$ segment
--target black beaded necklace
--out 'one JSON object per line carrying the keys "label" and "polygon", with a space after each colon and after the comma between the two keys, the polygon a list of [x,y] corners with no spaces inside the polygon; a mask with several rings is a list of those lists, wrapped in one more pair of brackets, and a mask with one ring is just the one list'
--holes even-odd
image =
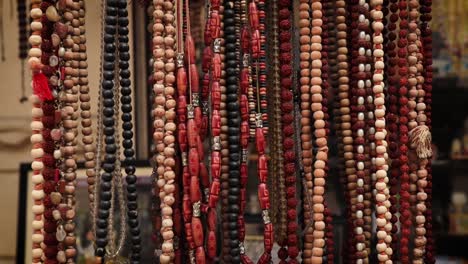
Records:
{"label": "black beaded necklace", "polygon": [[229,162],[229,177],[228,182],[229,186],[228,199],[228,222],[230,253],[232,263],[240,263],[239,234],[237,223],[240,208],[239,204],[240,190],[240,128],[241,118],[239,112],[239,102],[238,97],[239,83],[238,70],[239,62],[237,57],[237,53],[236,40],[237,42],[234,4],[235,1],[224,1],[224,14],[223,18],[224,26],[225,50],[226,90],[226,105],[228,121]]}
{"label": "black beaded necklace", "polygon": [[135,153],[132,140],[133,136],[131,94],[132,90],[131,85],[129,63],[130,58],[129,47],[128,27],[129,21],[128,19],[127,0],[119,0],[118,19],[118,43],[120,86],[121,97],[122,125],[122,132],[123,140],[122,144],[124,149],[124,161],[126,177],[125,178],[127,185],[127,222],[130,228],[130,240],[132,244],[130,257],[131,263],[139,263],[140,257],[141,245],[140,228],[138,218],[137,191],[136,184],[137,178],[135,174]]}
{"label": "black beaded necklace", "polygon": [[[112,258],[117,256],[125,240],[126,232],[126,219],[130,228],[132,248],[131,246],[131,263],[139,263],[141,247],[140,231],[138,222],[136,185],[134,149],[132,140],[133,134],[132,115],[129,61],[128,17],[127,4],[126,0],[107,0],[105,6],[105,16],[103,37],[104,41],[103,51],[101,99],[102,131],[104,135],[105,151],[104,159],[102,163],[103,172],[100,178],[99,187],[99,196],[96,225],[96,256],[103,257],[107,254]],[[121,215],[120,238],[118,249],[107,251],[108,240],[108,231],[112,231],[112,218],[115,188],[117,188],[119,199]],[[124,159],[127,187],[127,215],[125,211],[122,184],[119,180],[120,174],[120,143],[117,126],[119,115],[119,98],[121,103],[123,144],[125,160]],[[120,96],[117,90],[118,86],[116,82],[120,83]],[[101,155],[97,155],[98,162]],[[98,172],[101,166],[97,165]],[[119,76],[114,76],[117,71]],[[112,242],[109,247],[114,247]]]}

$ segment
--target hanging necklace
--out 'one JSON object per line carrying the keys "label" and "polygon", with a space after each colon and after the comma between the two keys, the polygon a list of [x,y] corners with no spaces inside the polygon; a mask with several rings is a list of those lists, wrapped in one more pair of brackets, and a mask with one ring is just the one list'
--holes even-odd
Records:
{"label": "hanging necklace", "polygon": [[225,55],[226,85],[226,107],[228,122],[228,132],[229,154],[228,205],[227,209],[228,217],[228,236],[230,248],[229,252],[230,256],[230,261],[234,263],[240,263],[239,233],[237,227],[237,222],[239,214],[240,176],[240,117],[239,112],[238,89],[239,81],[237,72],[238,70],[238,64],[236,50],[236,44],[235,19],[234,1],[224,1],[224,11],[223,15],[224,23]]}
{"label": "hanging necklace", "polygon": [[311,33],[310,32],[311,21],[310,16],[310,6],[308,0],[301,0],[299,7],[299,13],[300,53],[300,76],[301,108],[301,158],[301,162],[303,167],[304,202],[303,206],[304,210],[304,224],[305,226],[302,258],[305,263],[311,263],[313,243],[313,233],[311,200],[313,189],[312,164],[312,139],[310,121],[311,114],[310,103],[310,55],[311,42],[310,37]]}
{"label": "hanging necklace", "polygon": [[[429,25],[432,18],[431,16],[432,6],[432,1],[424,0],[420,2],[421,5],[420,10],[422,23],[420,24],[423,48],[424,60],[423,59],[424,79],[424,84],[423,86],[425,94],[425,98],[424,102],[426,106],[426,125],[431,129],[431,123],[432,85],[432,76],[433,72],[432,65],[432,31]],[[426,263],[435,263],[434,248],[434,240],[432,232],[432,171],[431,162],[429,159],[427,166],[427,187],[424,189],[427,194],[426,208],[425,214],[426,220],[425,225],[427,242],[426,246],[425,259],[424,259]]]}
{"label": "hanging necklace", "polygon": [[[389,105],[386,119],[387,121],[388,134],[389,148],[389,156],[391,160],[390,179],[390,200],[391,204],[390,211],[393,215],[391,220],[392,226],[392,248],[396,249],[398,245],[398,238],[397,236],[398,228],[396,223],[398,219],[396,215],[397,211],[397,204],[396,195],[398,191],[398,180],[400,172],[398,154],[398,125],[397,121],[398,115],[398,92],[397,61],[396,40],[397,36],[395,32],[397,22],[399,18],[397,13],[398,9],[397,0],[391,0],[389,8],[390,13],[386,28],[387,33],[386,40],[386,52],[389,66],[387,71],[388,89]],[[393,260],[396,261],[396,254],[393,254]]]}
{"label": "hanging necklace", "polygon": [[42,53],[41,46],[43,39],[41,35],[43,25],[41,21],[43,13],[40,8],[42,1],[38,0],[31,2],[31,8],[30,12],[31,22],[31,34],[29,38],[29,43],[31,46],[28,53],[28,64],[33,76],[32,89],[33,87],[33,93],[30,98],[32,105],[32,119],[31,126],[32,134],[30,139],[32,144],[31,155],[33,159],[31,166],[33,171],[32,182],[34,185],[31,196],[34,201],[32,208],[33,215],[32,228],[32,263],[43,263],[42,257],[44,252],[41,245],[44,240],[44,235],[42,231],[44,226],[44,220],[43,216],[45,208],[43,199],[45,195],[44,190],[44,164],[43,159],[46,147],[42,133],[44,126],[42,119],[44,115],[42,108],[42,102],[53,98],[47,83],[47,79],[41,71],[41,59]]}
{"label": "hanging necklace", "polygon": [[383,71],[384,67],[383,58],[384,53],[382,48],[383,38],[382,34],[383,26],[381,21],[383,16],[382,11],[382,2],[378,0],[371,0],[370,4],[372,8],[371,15],[373,20],[372,25],[374,31],[372,36],[374,63],[373,81],[374,103],[375,106],[374,115],[376,119],[375,124],[376,131],[375,135],[376,153],[375,163],[376,169],[376,180],[375,187],[377,191],[375,195],[376,205],[376,211],[377,237],[378,241],[376,247],[378,254],[378,260],[383,263],[391,259],[392,251],[390,246],[391,238],[390,231],[391,233],[391,214],[388,210],[390,207],[390,202],[387,197],[389,192],[386,182],[388,182],[387,171],[388,170],[386,149],[387,145],[385,139],[386,130],[385,129],[385,100],[383,96]]}
{"label": "hanging necklace", "polygon": [[19,100],[21,104],[29,100],[26,96],[25,73],[25,61],[29,55],[27,54],[28,48],[28,40],[26,6],[26,0],[18,0],[17,3],[17,15],[18,23],[19,45],[19,57],[21,61],[21,96]]}
{"label": "hanging necklace", "polygon": [[175,72],[175,54],[174,47],[175,43],[174,12],[174,5],[173,1],[166,1],[162,4],[154,2],[153,20],[153,53],[154,57],[153,66],[154,86],[153,84],[154,98],[153,120],[154,128],[153,136],[156,154],[155,159],[157,165],[155,169],[158,176],[157,185],[159,188],[160,208],[161,212],[161,227],[160,231],[164,241],[161,246],[162,253],[159,257],[160,263],[170,263],[175,260],[176,256],[173,251],[177,249],[175,243],[174,230],[173,207],[176,207],[175,202],[175,193],[176,189],[175,176],[175,132],[176,128],[175,119],[175,110],[176,102],[174,98],[175,90],[173,86],[175,81],[174,70]]}

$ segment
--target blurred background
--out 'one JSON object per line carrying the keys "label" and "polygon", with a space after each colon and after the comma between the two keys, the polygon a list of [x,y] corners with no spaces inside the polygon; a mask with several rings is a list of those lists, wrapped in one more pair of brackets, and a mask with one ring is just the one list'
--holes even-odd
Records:
{"label": "blurred background", "polygon": [[[433,223],[438,263],[468,263],[468,112],[468,8],[468,0],[433,0],[433,52],[434,72],[432,118],[434,151],[433,172]],[[19,54],[24,45],[19,42],[20,24],[27,20],[18,20],[17,0],[0,0],[0,260],[0,264],[19,263],[28,258],[29,248],[29,195],[28,168],[30,144],[30,105],[26,98],[31,93],[30,76],[25,61]],[[131,42],[133,83],[135,87],[134,112],[136,132],[137,156],[140,161],[137,173],[141,176],[140,187],[142,208],[149,208],[141,215],[149,219],[151,170],[148,160],[151,146],[149,122],[149,99],[150,94],[147,83],[149,52],[146,9],[135,3],[131,3],[130,13],[131,21]],[[100,2],[93,0],[85,0],[87,8],[86,23],[90,88],[92,88],[93,105],[97,105],[97,90],[99,78],[100,16]],[[255,177],[250,177],[247,219],[249,233],[247,248],[255,254],[256,246],[259,242],[259,233],[260,213],[256,196]],[[329,194],[329,204],[333,211],[336,227],[344,224],[342,194],[337,180],[332,177]],[[86,198],[86,187],[79,180],[79,187],[83,187],[83,195],[78,197],[80,206],[79,223],[81,233],[80,250],[85,256],[88,248]],[[204,10],[204,1],[191,1],[193,10],[192,25],[193,32],[203,28]],[[193,35],[200,43],[201,48],[202,35]],[[151,233],[151,224],[145,232]],[[84,257],[78,263],[87,263]],[[255,152],[250,159],[255,159]],[[335,232],[340,233],[340,228]]]}

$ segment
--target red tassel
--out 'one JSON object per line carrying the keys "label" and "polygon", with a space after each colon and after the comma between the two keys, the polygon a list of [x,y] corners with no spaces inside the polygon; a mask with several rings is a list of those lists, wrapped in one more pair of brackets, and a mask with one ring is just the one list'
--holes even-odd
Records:
{"label": "red tassel", "polygon": [[36,73],[33,77],[33,93],[38,96],[41,101],[53,100],[53,96],[51,90],[49,89],[48,80],[46,76],[44,74],[40,73]]}

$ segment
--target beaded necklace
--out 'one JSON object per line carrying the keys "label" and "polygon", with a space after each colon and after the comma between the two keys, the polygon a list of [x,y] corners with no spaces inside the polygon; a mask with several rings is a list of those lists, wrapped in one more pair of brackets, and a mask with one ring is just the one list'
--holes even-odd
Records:
{"label": "beaded necklace", "polygon": [[352,70],[354,74],[355,82],[352,89],[352,125],[354,137],[354,155],[356,174],[356,202],[354,212],[354,221],[353,225],[355,244],[355,257],[357,262],[368,262],[368,255],[366,249],[366,238],[364,234],[364,189],[365,167],[365,158],[364,150],[366,141],[364,130],[366,126],[365,117],[365,112],[366,108],[364,104],[365,102],[364,96],[366,95],[366,66],[370,71],[370,65],[367,65],[367,61],[366,54],[369,47],[369,39],[367,38],[365,30],[369,27],[369,22],[366,16],[368,15],[368,5],[363,1],[359,1],[358,12],[357,30],[352,33],[357,39],[356,44],[352,47],[356,47],[352,52],[356,54]]}
{"label": "beaded necklace", "polygon": [[[295,160],[294,143],[293,110],[292,77],[291,79],[292,69],[292,36],[291,32],[292,18],[291,10],[292,2],[284,1],[278,2],[278,35],[280,40],[279,51],[279,68],[281,95],[281,127],[283,155],[284,179],[280,179],[280,188],[285,190],[285,195],[280,197],[280,205],[286,204],[285,208],[281,210],[282,214],[281,223],[285,225],[286,235],[282,240],[277,240],[282,247],[278,253],[279,257],[284,262],[289,255],[290,261],[294,261],[298,254],[296,229],[297,231],[296,215],[297,217],[296,206],[297,202],[296,195],[296,177],[294,164]],[[287,245],[287,253],[285,251]]]}
{"label": "beaded necklace", "polygon": [[33,171],[32,182],[34,185],[31,195],[34,202],[32,208],[33,215],[32,228],[32,263],[43,263],[42,257],[44,252],[40,244],[44,241],[44,235],[42,231],[44,224],[43,216],[45,207],[43,201],[45,195],[44,190],[44,178],[43,173],[44,165],[43,161],[44,153],[44,140],[42,135],[42,131],[44,126],[42,120],[44,113],[42,109],[42,104],[43,100],[52,98],[52,96],[48,87],[46,78],[41,71],[41,59],[42,53],[41,48],[42,38],[41,33],[43,26],[41,21],[42,15],[42,11],[40,8],[42,0],[35,0],[31,2],[30,18],[31,16],[31,34],[29,38],[29,43],[31,47],[28,53],[28,64],[33,76],[32,88],[34,93],[29,97],[32,104],[32,119],[31,126],[32,134],[30,138],[32,144],[31,155],[33,159],[31,166]]}
{"label": "beaded necklace", "polygon": [[[45,262],[57,260],[58,244],[63,242],[65,238],[65,233],[62,223],[73,217],[74,212],[72,208],[72,202],[68,200],[74,192],[74,188],[68,188],[69,178],[61,179],[61,175],[58,167],[60,163],[60,153],[59,149],[62,137],[61,132],[59,128],[61,119],[60,112],[60,103],[58,99],[59,86],[57,73],[59,62],[57,55],[58,47],[60,41],[53,41],[52,35],[54,24],[61,19],[53,3],[47,2],[41,4],[43,28],[41,34],[42,38],[41,49],[42,51],[41,62],[43,66],[42,71],[47,79],[48,87],[52,93],[53,97],[43,101],[42,108],[44,115],[42,119],[44,129],[42,132],[44,143],[43,147],[44,151],[43,161],[44,167],[43,173],[44,179],[44,204],[45,208],[44,215],[44,252]],[[74,133],[68,133],[64,138],[69,141],[74,139]],[[61,96],[61,101],[67,100],[68,102],[73,103],[73,97],[69,97]],[[65,127],[68,131],[73,130],[73,122],[68,122]],[[66,88],[71,89],[75,85],[71,80]],[[69,67],[66,74],[70,76],[73,68]],[[66,37],[68,32],[64,32],[61,36]],[[73,45],[73,41],[70,38],[68,43]],[[73,109],[67,113],[73,114]],[[61,28],[56,26],[55,31]]]}
{"label": "beaded necklace", "polygon": [[[397,0],[391,0],[389,8],[390,13],[388,21],[386,25],[386,53],[388,61],[387,77],[389,104],[386,118],[387,122],[389,147],[389,156],[391,160],[390,177],[390,200],[391,204],[390,211],[393,215],[391,220],[392,226],[392,248],[396,249],[398,245],[398,235],[397,237],[398,228],[396,224],[398,220],[396,215],[397,211],[397,204],[396,195],[398,191],[399,175],[400,174],[398,154],[398,112],[398,93],[397,60],[396,42],[397,34],[395,33],[396,25],[399,19],[397,12],[398,10]],[[393,255],[393,260],[396,260],[396,254]]]}
{"label": "beaded necklace", "polygon": [[153,115],[154,121],[154,126],[153,139],[154,139],[157,153],[155,157],[157,165],[156,171],[158,175],[157,184],[159,188],[160,205],[161,213],[161,227],[160,231],[164,241],[161,246],[162,253],[159,257],[161,263],[168,263],[175,262],[176,255],[173,250],[177,250],[175,243],[174,230],[174,212],[176,208],[175,199],[176,186],[175,177],[175,132],[176,128],[175,119],[175,110],[176,102],[174,98],[175,90],[173,86],[175,81],[174,70],[175,72],[175,54],[174,50],[175,40],[175,31],[174,24],[175,20],[174,11],[174,5],[173,1],[166,1],[163,3],[154,3],[153,20],[154,18],[153,31],[153,51],[154,59],[153,64],[154,70],[153,74],[155,82],[153,86],[153,90],[155,94]]}
{"label": "beaded necklace", "polygon": [[373,20],[372,27],[374,31],[372,35],[374,63],[373,81],[374,103],[375,106],[374,115],[376,119],[375,124],[376,131],[375,133],[376,155],[375,161],[376,171],[376,178],[375,187],[377,191],[375,195],[376,205],[377,243],[376,247],[378,254],[378,261],[382,263],[391,259],[392,251],[390,246],[391,236],[390,234],[392,227],[390,220],[392,215],[388,210],[390,207],[390,202],[387,197],[389,192],[386,182],[388,182],[387,171],[388,170],[386,149],[387,145],[385,139],[386,130],[385,129],[385,100],[383,96],[383,74],[384,64],[383,57],[384,53],[382,47],[383,39],[382,32],[383,28],[382,19],[383,15],[382,10],[382,2],[378,0],[371,0],[370,4],[372,8],[371,15]]}
{"label": "beaded necklace", "polygon": [[[420,2],[421,5],[420,10],[421,16],[420,18],[422,22],[420,25],[422,39],[424,59],[423,62],[424,74],[423,72],[424,80],[424,84],[423,86],[425,94],[426,114],[427,119],[425,124],[431,129],[431,123],[432,85],[432,77],[433,72],[432,65],[432,31],[429,25],[431,21],[432,1],[430,0],[424,0]],[[426,219],[425,225],[427,242],[426,247],[425,257],[424,261],[427,263],[435,263],[434,248],[435,246],[432,231],[432,174],[431,161],[429,160],[427,167],[427,187],[424,189],[427,194],[427,198],[425,215]]]}
{"label": "beaded necklace", "polygon": [[26,96],[25,73],[25,61],[28,56],[27,51],[28,53],[28,32],[27,25],[26,4],[26,0],[18,0],[17,3],[17,12],[18,28],[19,42],[18,40],[19,46],[19,52],[18,56],[21,61],[21,96],[19,100],[21,104],[29,100]]}

